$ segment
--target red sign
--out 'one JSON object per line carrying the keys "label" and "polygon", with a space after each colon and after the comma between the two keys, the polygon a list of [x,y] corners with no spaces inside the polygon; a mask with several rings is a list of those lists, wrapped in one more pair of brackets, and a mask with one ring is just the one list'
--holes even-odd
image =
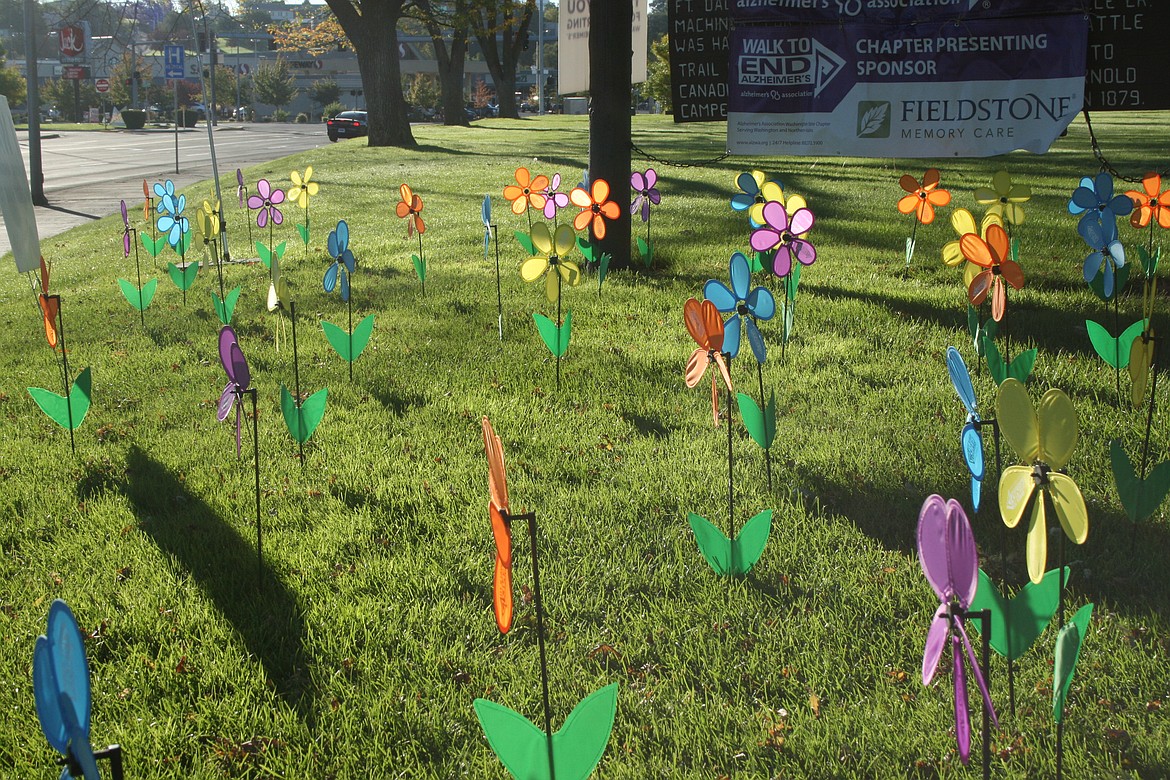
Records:
{"label": "red sign", "polygon": [[109,91],[110,83],[107,78],[97,78],[94,82],[95,90],[99,93],[103,94]]}
{"label": "red sign", "polygon": [[58,33],[59,37],[59,47],[61,55],[68,58],[77,58],[83,56],[85,52],[85,30],[79,25],[68,25],[61,28]]}
{"label": "red sign", "polygon": [[71,65],[62,67],[62,78],[69,80],[81,80],[89,78],[90,72],[88,66],[78,66]]}

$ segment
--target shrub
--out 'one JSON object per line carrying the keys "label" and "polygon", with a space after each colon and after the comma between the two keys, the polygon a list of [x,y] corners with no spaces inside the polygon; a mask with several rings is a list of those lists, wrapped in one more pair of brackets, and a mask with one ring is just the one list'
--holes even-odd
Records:
{"label": "shrub", "polygon": [[322,121],[324,121],[335,116],[344,110],[340,102],[335,101],[323,106]]}
{"label": "shrub", "polygon": [[305,124],[309,122],[309,118],[308,114],[302,112],[298,113],[294,121],[296,123],[301,124]]}
{"label": "shrub", "polygon": [[288,111],[283,109],[276,109],[273,113],[272,118],[274,122],[287,122],[290,115]]}

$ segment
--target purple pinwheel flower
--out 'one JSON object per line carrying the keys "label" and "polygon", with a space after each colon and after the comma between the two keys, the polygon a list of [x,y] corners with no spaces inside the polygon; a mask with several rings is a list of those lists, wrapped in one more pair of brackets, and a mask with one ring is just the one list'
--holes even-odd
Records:
{"label": "purple pinwheel flower", "polygon": [[124,258],[128,258],[130,253],[131,243],[131,239],[130,234],[133,229],[130,225],[128,218],[128,211],[125,201],[121,199],[120,204],[121,213],[124,224],[123,241]]}
{"label": "purple pinwheel flower", "polygon": [[964,627],[965,614],[976,594],[979,576],[977,548],[968,519],[960,503],[953,499],[946,501],[939,495],[930,495],[920,510],[917,533],[920,564],[924,574],[941,603],[935,613],[928,633],[923,657],[922,678],[924,685],[929,685],[935,674],[948,639],[951,646],[954,680],[955,708],[955,732],[961,760],[965,764],[969,761],[971,742],[971,718],[967,703],[967,685],[964,649],[973,671],[985,706],[998,727],[998,722],[984,676]]}
{"label": "purple pinwheel flower", "polygon": [[348,247],[349,233],[348,225],[343,219],[337,223],[336,229],[330,232],[327,242],[327,247],[329,254],[334,260],[325,273],[323,281],[323,287],[326,292],[332,292],[340,279],[340,293],[342,300],[348,302],[350,294],[350,282],[349,277],[355,270],[356,260],[352,252]]}
{"label": "purple pinwheel flower", "polygon": [[250,386],[250,370],[246,360],[238,344],[236,333],[230,326],[223,326],[219,336],[219,352],[222,365],[228,378],[228,382],[221,394],[217,408],[217,419],[221,422],[225,420],[235,405],[236,411],[236,433],[237,453],[239,457],[241,444],[241,419],[242,397]]}
{"label": "purple pinwheel flower", "polygon": [[661,196],[656,186],[657,174],[653,168],[648,168],[644,173],[637,171],[633,172],[630,180],[632,189],[637,193],[631,205],[631,215],[636,214],[641,211],[642,222],[649,222],[651,204],[659,205]]}
{"label": "purple pinwheel flower", "polygon": [[558,210],[565,208],[569,205],[569,199],[568,194],[557,191],[561,181],[561,177],[559,173],[555,173],[550,180],[549,186],[544,189],[542,194],[545,196],[545,204],[543,208],[543,213],[546,219],[553,219]]}
{"label": "purple pinwheel flower", "polygon": [[[169,195],[164,196],[160,202],[160,207],[167,204],[168,208],[157,221],[157,228],[160,233],[167,234],[168,244],[173,248],[178,246],[183,235],[189,231],[189,220],[181,214],[185,208],[185,195],[180,194],[176,199]],[[167,185],[172,184],[168,180]]]}
{"label": "purple pinwheel flower", "polygon": [[1084,177],[1073,193],[1068,205],[1069,212],[1074,215],[1085,213],[1082,220],[1098,215],[1103,223],[1108,215],[1114,218],[1128,215],[1133,209],[1133,201],[1124,194],[1114,195],[1114,184],[1112,176],[1107,172],[1101,172],[1093,178]]}
{"label": "purple pinwheel flower", "polygon": [[1118,233],[1115,221],[1109,217],[1103,219],[1093,212],[1089,212],[1078,222],[1078,232],[1092,251],[1086,258],[1083,269],[1085,282],[1091,284],[1102,273],[1102,293],[1107,300],[1113,297],[1115,284],[1115,275],[1116,269],[1123,267],[1126,261],[1124,247],[1118,239]]}
{"label": "purple pinwheel flower", "polygon": [[725,322],[723,350],[734,355],[738,353],[741,336],[740,320],[745,322],[750,346],[757,361],[762,364],[766,358],[766,347],[755,320],[770,320],[776,313],[775,300],[771,292],[762,287],[750,288],[751,276],[750,264],[745,255],[737,251],[731,256],[729,267],[730,287],[717,280],[708,280],[704,286],[703,293],[705,298],[713,303],[719,312],[736,312]]}
{"label": "purple pinwheel flower", "polygon": [[260,179],[257,184],[257,193],[248,197],[247,204],[250,209],[258,210],[256,221],[257,226],[262,228],[266,226],[270,219],[276,226],[283,223],[283,215],[276,205],[285,202],[285,193],[279,189],[273,189],[267,179]]}
{"label": "purple pinwheel flower", "polygon": [[791,272],[793,258],[805,266],[811,265],[816,259],[816,251],[812,244],[801,237],[813,227],[815,220],[813,213],[807,208],[799,208],[790,217],[787,212],[783,203],[776,201],[769,201],[763,205],[762,215],[764,222],[762,226],[752,232],[751,239],[751,248],[758,252],[768,252],[775,250],[773,262],[773,272],[777,277],[784,278]]}
{"label": "purple pinwheel flower", "polygon": [[238,186],[237,187],[237,194],[240,208],[245,207],[245,200],[246,188],[243,175],[241,169],[237,168],[236,174]]}

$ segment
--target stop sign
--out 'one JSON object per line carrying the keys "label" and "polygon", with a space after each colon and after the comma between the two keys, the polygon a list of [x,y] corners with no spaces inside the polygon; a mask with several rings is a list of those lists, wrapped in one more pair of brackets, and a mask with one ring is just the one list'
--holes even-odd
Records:
{"label": "stop sign", "polygon": [[110,83],[107,78],[97,78],[94,83],[96,91],[103,94],[109,91]]}

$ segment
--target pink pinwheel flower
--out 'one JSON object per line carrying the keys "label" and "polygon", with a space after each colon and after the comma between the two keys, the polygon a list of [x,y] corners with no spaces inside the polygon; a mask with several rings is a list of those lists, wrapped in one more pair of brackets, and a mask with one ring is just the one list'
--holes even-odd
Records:
{"label": "pink pinwheel flower", "polygon": [[276,205],[285,202],[285,193],[279,189],[273,189],[267,179],[260,179],[257,184],[257,193],[248,197],[247,204],[250,209],[258,210],[256,221],[257,226],[262,228],[266,226],[270,219],[275,226],[283,223],[283,215]]}
{"label": "pink pinwheel flower", "polygon": [[557,173],[553,175],[550,183],[542,192],[545,198],[545,202],[543,208],[543,214],[546,219],[554,219],[557,211],[568,206],[570,201],[567,193],[558,192],[561,180],[561,174]]}
{"label": "pink pinwheel flower", "polygon": [[813,227],[815,220],[813,213],[808,208],[799,208],[790,217],[785,208],[784,204],[778,201],[765,202],[762,212],[764,225],[754,231],[751,236],[751,248],[758,252],[768,252],[775,250],[773,269],[775,275],[782,278],[788,276],[791,271],[793,257],[805,266],[810,265],[816,260],[816,251],[812,244],[801,236],[806,233]]}
{"label": "pink pinwheel flower", "polygon": [[643,223],[649,221],[651,204],[659,205],[661,196],[656,187],[657,173],[653,168],[648,168],[645,173],[634,171],[631,176],[631,186],[636,194],[631,206],[631,215],[637,214],[640,210]]}

